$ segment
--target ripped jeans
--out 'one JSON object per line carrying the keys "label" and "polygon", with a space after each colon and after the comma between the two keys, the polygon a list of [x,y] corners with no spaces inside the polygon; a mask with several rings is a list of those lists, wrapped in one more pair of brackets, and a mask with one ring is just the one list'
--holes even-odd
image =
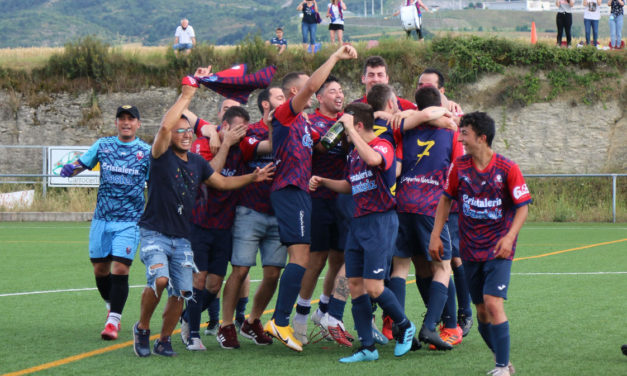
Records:
{"label": "ripped jeans", "polygon": [[[181,297],[187,300],[192,297],[193,285],[193,272],[197,271],[193,258],[193,254],[190,243],[187,239],[168,236],[156,231],[140,228],[141,247],[140,250],[140,258],[146,267],[147,286],[156,291],[156,280],[161,277],[168,278],[168,284],[167,288],[168,296],[176,296]],[[163,266],[154,267],[160,264]]]}

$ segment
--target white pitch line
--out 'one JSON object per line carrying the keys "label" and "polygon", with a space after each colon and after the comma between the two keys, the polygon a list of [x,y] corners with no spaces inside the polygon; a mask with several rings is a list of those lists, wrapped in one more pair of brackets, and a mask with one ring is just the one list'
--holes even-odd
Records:
{"label": "white pitch line", "polygon": [[547,227],[541,226],[543,227],[524,226],[523,229],[528,230],[601,230],[627,230],[627,227],[589,227],[585,226],[579,227]]}
{"label": "white pitch line", "polygon": [[[92,291],[98,289],[93,287],[91,288],[78,288],[70,289],[48,290],[36,291],[22,292],[8,293],[0,294],[0,297],[18,296],[31,295],[43,294],[56,293],[69,292],[73,292]],[[142,288],[147,286],[144,284],[142,285],[132,285],[128,288]],[[257,283],[261,282],[261,280],[251,280],[250,283]]]}
{"label": "white pitch line", "polygon": [[618,275],[627,274],[627,272],[618,271],[620,272],[529,272],[511,273],[511,275],[531,276],[536,275]]}

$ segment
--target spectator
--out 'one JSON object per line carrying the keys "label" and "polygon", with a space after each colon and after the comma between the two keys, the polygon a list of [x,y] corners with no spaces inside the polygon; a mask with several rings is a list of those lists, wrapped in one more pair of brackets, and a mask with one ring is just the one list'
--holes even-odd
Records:
{"label": "spectator", "polygon": [[301,28],[303,37],[303,43],[306,50],[310,45],[312,55],[315,51],[315,44],[316,42],[315,37],[317,29],[317,20],[316,13],[318,13],[318,8],[316,0],[304,0],[297,6],[297,10],[302,11],[302,24]]}
{"label": "spectator", "polygon": [[330,32],[330,39],[331,43],[335,43],[336,35],[339,43],[342,44],[343,40],[344,23],[343,12],[347,9],[344,2],[340,0],[331,0],[328,6],[327,17],[330,18],[329,30]]}
{"label": "spectator", "polygon": [[556,17],[557,31],[557,45],[560,46],[562,45],[562,38],[563,32],[565,32],[567,41],[567,46],[571,47],[571,37],[572,15],[572,9],[574,5],[574,0],[556,0],[556,5],[558,8],[558,13]]}
{"label": "spectator", "polygon": [[586,45],[590,45],[590,32],[592,27],[593,35],[593,45],[597,47],[598,33],[598,26],[600,18],[600,7],[602,3],[602,0],[583,0],[583,5],[585,9],[584,14],[584,23],[585,29]]}
{"label": "spectator", "polygon": [[[418,39],[418,40],[422,40],[423,38],[421,22],[422,15],[421,8],[428,12],[430,11],[427,6],[420,0],[406,0],[405,6],[416,6],[417,11],[419,20],[419,24],[417,25],[417,29],[415,29]],[[407,38],[410,38],[411,34],[412,34],[412,30],[406,30]],[[400,15],[400,10],[398,10],[391,16],[394,17]]]}
{"label": "spectator", "polygon": [[624,8],[623,10],[625,4],[624,0],[608,0],[608,5],[611,7],[609,19],[610,33],[610,47],[614,49],[621,48],[622,44],[621,40],[622,36],[623,18],[624,12]]}
{"label": "spectator", "polygon": [[283,38],[283,31],[282,27],[277,27],[275,31],[277,35],[270,40],[265,43],[268,44],[276,46],[279,55],[283,53],[287,47],[287,40]]}
{"label": "spectator", "polygon": [[174,51],[178,53],[178,52],[183,51],[187,54],[189,54],[196,43],[195,33],[193,27],[189,23],[188,19],[184,18],[181,21],[181,25],[177,27],[175,34],[175,41],[173,47]]}

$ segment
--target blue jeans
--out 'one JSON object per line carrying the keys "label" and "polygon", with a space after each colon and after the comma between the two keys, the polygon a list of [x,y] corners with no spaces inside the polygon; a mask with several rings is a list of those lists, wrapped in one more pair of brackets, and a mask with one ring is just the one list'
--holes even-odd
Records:
{"label": "blue jeans", "polygon": [[317,23],[311,23],[313,24],[302,22],[302,26],[301,26],[303,38],[303,44],[307,44],[307,36],[309,36],[309,44],[314,46],[316,42],[315,37],[317,29]]}
{"label": "blue jeans", "polygon": [[585,34],[586,41],[586,45],[590,45],[590,31],[592,27],[593,35],[593,45],[595,46],[597,45],[598,35],[598,30],[599,20],[595,20],[587,19],[584,18]]}
{"label": "blue jeans", "polygon": [[623,15],[618,15],[610,14],[609,27],[610,25],[610,42],[612,48],[616,48],[620,47],[621,43],[622,34],[623,20]]}
{"label": "blue jeans", "polygon": [[178,43],[173,45],[173,49],[176,51],[181,51],[190,49],[191,50],[193,46],[193,44],[189,43]]}
{"label": "blue jeans", "polygon": [[192,297],[193,283],[193,272],[197,271],[196,267],[193,260],[193,254],[190,243],[187,239],[168,236],[156,231],[140,228],[141,243],[140,254],[141,261],[145,264],[146,270],[147,286],[156,291],[156,280],[161,277],[168,278],[168,285],[167,290],[169,296],[174,296],[181,297],[187,300]]}

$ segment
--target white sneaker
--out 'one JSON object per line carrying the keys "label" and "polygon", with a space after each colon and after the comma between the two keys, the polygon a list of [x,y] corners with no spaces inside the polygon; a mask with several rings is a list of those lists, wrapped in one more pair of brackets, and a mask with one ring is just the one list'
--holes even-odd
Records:
{"label": "white sneaker", "polygon": [[307,322],[303,323],[298,322],[294,320],[293,319],[292,324],[294,331],[293,335],[297,340],[301,342],[303,346],[308,344],[309,343],[307,335]]}
{"label": "white sneaker", "polygon": [[321,309],[316,309],[316,311],[311,315],[311,319],[315,326],[320,326],[321,320],[326,315],[319,310]]}
{"label": "white sneaker", "polygon": [[187,346],[189,342],[190,338],[190,330],[189,323],[181,316],[180,320],[179,320],[181,324],[180,327],[180,334],[183,344]]}
{"label": "white sneaker", "polygon": [[505,366],[507,367],[496,367],[492,370],[487,373],[487,375],[496,376],[510,376],[509,367]]}
{"label": "white sneaker", "polygon": [[200,338],[199,338],[194,337],[189,339],[189,341],[186,346],[186,349],[192,351],[205,351],[206,349]]}

